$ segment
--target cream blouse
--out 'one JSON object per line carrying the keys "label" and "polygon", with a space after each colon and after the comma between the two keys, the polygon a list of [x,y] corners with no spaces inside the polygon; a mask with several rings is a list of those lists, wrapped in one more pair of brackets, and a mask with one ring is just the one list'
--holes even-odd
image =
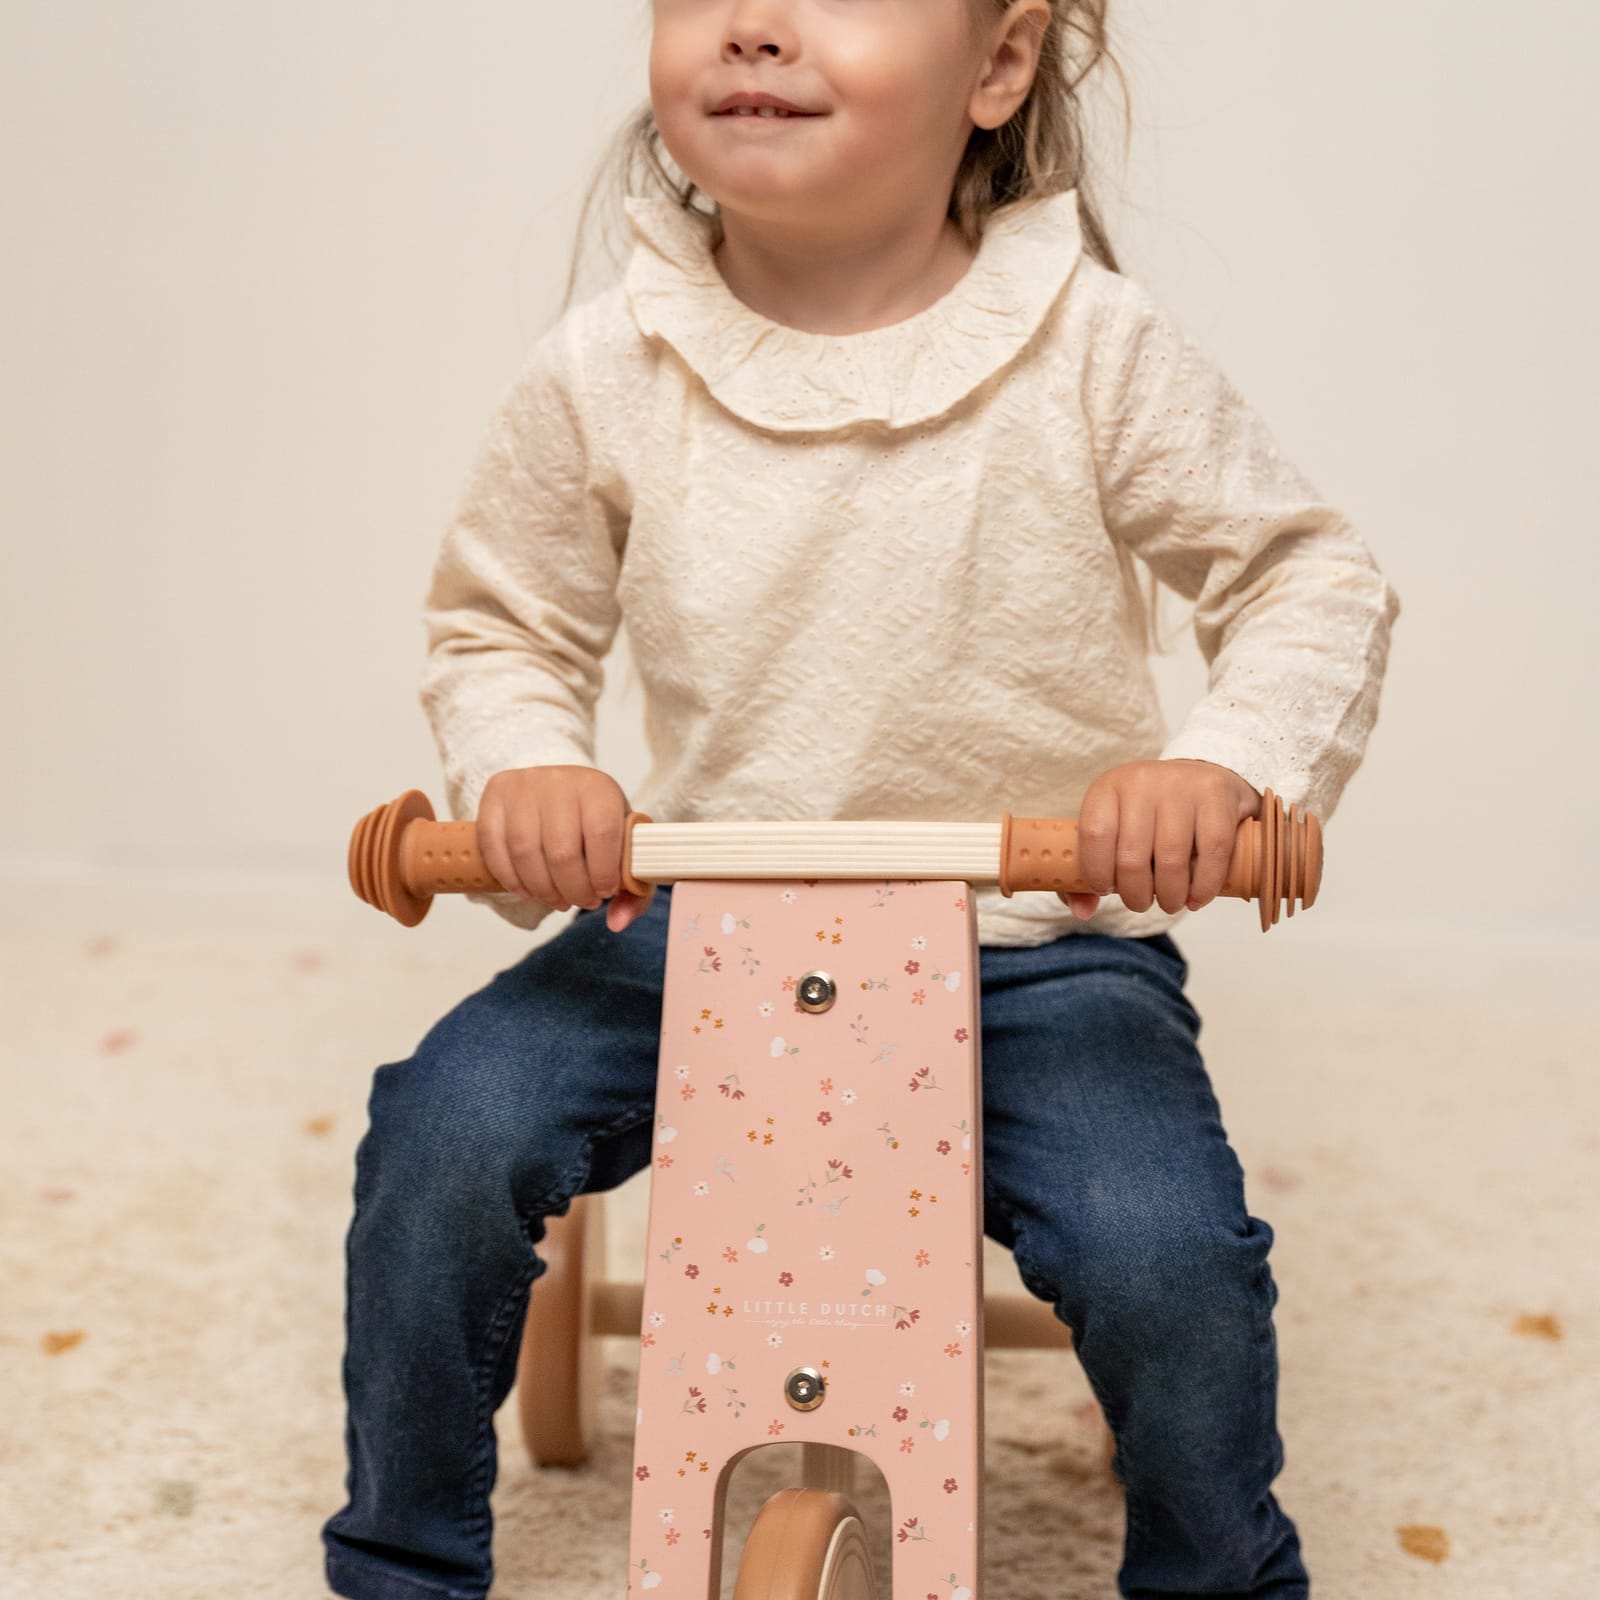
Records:
{"label": "cream blouse", "polygon": [[[1231,384],[1139,284],[1102,266],[1083,249],[1075,189],[997,213],[964,277],[935,304],[895,325],[843,336],[809,333],[771,321],[734,297],[711,256],[705,222],[661,196],[625,202],[635,244],[622,283],[573,307],[537,340],[498,406],[440,550],[423,608],[428,647],[420,695],[441,755],[451,817],[474,817],[486,780],[501,769],[553,763],[595,765],[593,714],[608,649],[624,618],[642,685],[651,769],[628,800],[657,821],[800,819],[998,821],[1002,813],[1073,816],[1096,774],[1136,758],[1198,757],[1224,766],[1329,820],[1373,729],[1398,600],[1357,531],[1288,460]],[[1135,555],[1190,602],[1209,689],[1169,735],[1145,654]],[[1029,946],[1082,930],[1141,937],[1169,928],[1185,913],[1131,912],[1113,895],[1084,923],[1054,895],[975,890],[981,942]],[[549,914],[539,901],[472,895],[526,930]]]}

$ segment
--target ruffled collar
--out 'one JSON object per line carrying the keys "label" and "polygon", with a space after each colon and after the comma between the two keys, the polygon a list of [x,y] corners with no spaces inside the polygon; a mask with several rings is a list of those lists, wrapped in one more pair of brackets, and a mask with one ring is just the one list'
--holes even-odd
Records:
{"label": "ruffled collar", "polygon": [[712,259],[708,224],[665,196],[627,197],[624,205],[636,242],[624,279],[628,301],[641,333],[665,339],[727,409],[758,426],[779,430],[821,430],[876,420],[898,429],[939,416],[1012,361],[1034,335],[1071,275],[1083,248],[1075,188],[1004,209],[992,218],[963,277],[936,303],[897,324],[847,335],[814,334],[773,321],[736,298]]}

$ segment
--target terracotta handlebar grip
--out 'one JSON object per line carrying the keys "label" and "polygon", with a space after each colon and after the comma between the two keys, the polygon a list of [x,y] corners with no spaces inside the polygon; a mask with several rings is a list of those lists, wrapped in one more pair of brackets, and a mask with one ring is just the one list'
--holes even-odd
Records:
{"label": "terracotta handlebar grip", "polygon": [[[1291,917],[1297,903],[1309,909],[1320,886],[1322,863],[1321,827],[1317,818],[1292,806],[1285,820],[1281,799],[1269,788],[1264,793],[1260,819],[1247,819],[1239,826],[1229,868],[1219,893],[1224,896],[1259,900],[1262,930],[1274,925],[1285,903]],[[999,885],[1007,898],[1018,889],[1073,893],[1094,892],[1081,876],[1077,843],[1078,826],[1075,819],[1017,818],[1006,812],[1003,825]]]}
{"label": "terracotta handlebar grip", "polygon": [[[719,836],[727,842],[727,865],[654,872],[644,879],[634,873],[634,827],[652,822],[643,812],[627,813],[620,874],[623,887],[643,897],[653,884],[678,876],[860,877],[865,876],[948,877],[998,885],[1007,898],[1017,891],[1090,892],[1079,874],[1075,819],[1013,817],[1008,810],[1000,824],[863,823],[675,824],[651,829],[667,841],[671,864],[697,859],[681,841]],[[437,821],[424,793],[412,789],[360,819],[350,838],[349,879],[358,896],[410,927],[421,921],[436,893],[502,891],[479,855],[474,821]],[[1281,799],[1267,789],[1259,817],[1240,824],[1222,895],[1259,901],[1262,931],[1277,922],[1282,907],[1312,906],[1320,884],[1323,855],[1319,820],[1292,807],[1286,820]],[[784,868],[763,859],[774,835],[801,842],[798,868],[791,848]],[[815,864],[836,835],[842,840],[825,866]]]}

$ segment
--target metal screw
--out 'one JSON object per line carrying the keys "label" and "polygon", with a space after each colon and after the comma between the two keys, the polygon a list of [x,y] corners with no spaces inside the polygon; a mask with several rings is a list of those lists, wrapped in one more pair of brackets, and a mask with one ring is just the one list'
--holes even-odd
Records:
{"label": "metal screw", "polygon": [[828,973],[819,970],[807,974],[798,982],[796,994],[799,1003],[806,1012],[819,1013],[827,1010],[835,1003],[836,987],[833,979]]}
{"label": "metal screw", "polygon": [[789,1404],[796,1410],[809,1411],[820,1405],[824,1397],[825,1381],[817,1368],[801,1367],[791,1371],[785,1381],[785,1393]]}

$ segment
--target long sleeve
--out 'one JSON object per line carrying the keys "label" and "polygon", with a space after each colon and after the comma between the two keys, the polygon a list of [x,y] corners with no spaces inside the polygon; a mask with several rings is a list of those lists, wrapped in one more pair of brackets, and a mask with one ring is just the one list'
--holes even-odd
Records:
{"label": "long sleeve", "polygon": [[1160,752],[1162,758],[1199,758],[1225,766],[1327,820],[1362,758],[1376,717],[1398,599],[1357,531],[1279,451],[1267,428],[1224,375],[1137,282],[1108,274],[1108,295],[1086,358],[1085,386],[1105,527],[1194,607],[1193,626],[1208,672],[1208,689]]}
{"label": "long sleeve", "polygon": [[[602,663],[620,622],[615,590],[626,523],[595,487],[586,445],[570,322],[563,319],[538,340],[495,412],[438,555],[422,610],[428,645],[419,696],[440,753],[450,814],[456,821],[474,817],[489,777],[508,768],[553,764],[594,765],[594,708],[603,683]],[[506,893],[468,895],[525,930],[538,926],[550,908]]]}

